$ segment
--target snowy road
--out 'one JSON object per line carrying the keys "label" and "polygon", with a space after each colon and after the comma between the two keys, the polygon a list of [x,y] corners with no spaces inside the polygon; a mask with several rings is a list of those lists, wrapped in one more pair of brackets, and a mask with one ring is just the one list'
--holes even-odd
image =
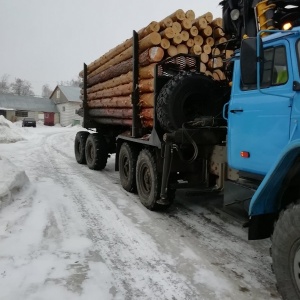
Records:
{"label": "snowy road", "polygon": [[29,299],[69,300],[85,299],[89,300],[98,299],[179,299],[238,299],[280,299],[275,287],[275,280],[271,270],[269,252],[270,241],[247,241],[247,230],[242,227],[242,222],[227,215],[213,211],[207,203],[211,201],[219,202],[217,196],[188,195],[184,191],[177,192],[175,202],[169,211],[162,213],[150,212],[139,203],[138,197],[123,190],[119,184],[118,174],[114,170],[114,157],[110,157],[106,169],[102,172],[90,170],[85,166],[76,163],[73,152],[73,140],[78,128],[42,127],[21,129],[26,140],[11,144],[0,144],[0,156],[6,157],[16,165],[24,169],[31,183],[14,195],[14,202],[0,211],[0,299],[10,300]]}

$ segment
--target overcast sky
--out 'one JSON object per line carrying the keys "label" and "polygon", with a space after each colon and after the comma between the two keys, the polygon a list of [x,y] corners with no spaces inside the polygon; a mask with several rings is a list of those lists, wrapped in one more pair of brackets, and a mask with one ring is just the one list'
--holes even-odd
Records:
{"label": "overcast sky", "polygon": [[75,79],[82,68],[84,62],[88,64],[96,59],[113,47],[132,36],[132,30],[138,30],[147,25],[152,21],[159,21],[180,8],[184,10],[193,9],[198,17],[210,10],[216,17],[221,17],[221,8],[218,4],[221,0],[127,0],[48,0],[0,0],[0,77],[5,74],[9,74],[9,81],[13,82],[16,77],[30,81],[36,95],[40,95],[42,85],[48,83],[53,90],[58,81]]}

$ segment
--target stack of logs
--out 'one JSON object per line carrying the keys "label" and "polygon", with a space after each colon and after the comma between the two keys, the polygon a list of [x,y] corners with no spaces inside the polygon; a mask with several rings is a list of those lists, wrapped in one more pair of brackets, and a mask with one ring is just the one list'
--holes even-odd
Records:
{"label": "stack of logs", "polygon": [[[191,54],[199,56],[201,62],[199,71],[217,80],[226,80],[223,70],[223,59],[228,58],[233,54],[229,51],[225,51],[223,46],[227,41],[222,28],[222,18],[213,19],[213,15],[209,12],[195,19],[195,14],[192,10],[184,11],[180,9],[159,22],[152,22],[138,32],[139,48],[139,116],[143,127],[151,128],[153,124],[154,79],[155,64],[164,59],[180,54]],[[132,71],[133,65],[133,39],[131,38],[111,50],[87,66],[87,105],[89,109],[89,115],[100,124],[132,125],[132,103],[131,96],[133,89],[133,75]],[[83,78],[83,70],[79,75]]]}

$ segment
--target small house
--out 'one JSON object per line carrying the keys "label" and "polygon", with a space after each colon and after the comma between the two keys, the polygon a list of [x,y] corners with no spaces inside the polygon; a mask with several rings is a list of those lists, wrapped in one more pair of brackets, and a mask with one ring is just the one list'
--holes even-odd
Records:
{"label": "small house", "polygon": [[7,119],[13,122],[20,120],[23,120],[24,117],[29,117],[33,118],[37,121],[43,121],[45,125],[53,126],[59,122],[59,116],[58,111],[55,105],[52,100],[45,98],[36,97],[32,96],[24,96],[8,94],[0,94],[0,115],[2,115]]}
{"label": "small house", "polygon": [[76,112],[80,107],[81,102],[80,97],[80,88],[78,87],[66,86],[58,85],[51,94],[50,98],[55,104],[60,114],[60,124],[63,126],[82,124],[82,117],[77,114]]}

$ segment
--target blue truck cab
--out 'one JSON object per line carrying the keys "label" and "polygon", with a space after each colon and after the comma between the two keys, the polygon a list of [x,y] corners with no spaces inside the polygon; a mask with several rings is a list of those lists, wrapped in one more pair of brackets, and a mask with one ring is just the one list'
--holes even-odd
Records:
{"label": "blue truck cab", "polygon": [[273,267],[277,280],[279,290],[284,299],[300,299],[300,133],[300,27],[296,27],[291,30],[274,32],[261,39],[259,32],[256,38],[247,38],[242,41],[240,50],[236,52],[232,62],[234,66],[231,99],[226,106],[228,113],[228,166],[238,170],[241,176],[258,182],[257,188],[249,203],[249,239],[258,239],[272,237],[272,251]]}

